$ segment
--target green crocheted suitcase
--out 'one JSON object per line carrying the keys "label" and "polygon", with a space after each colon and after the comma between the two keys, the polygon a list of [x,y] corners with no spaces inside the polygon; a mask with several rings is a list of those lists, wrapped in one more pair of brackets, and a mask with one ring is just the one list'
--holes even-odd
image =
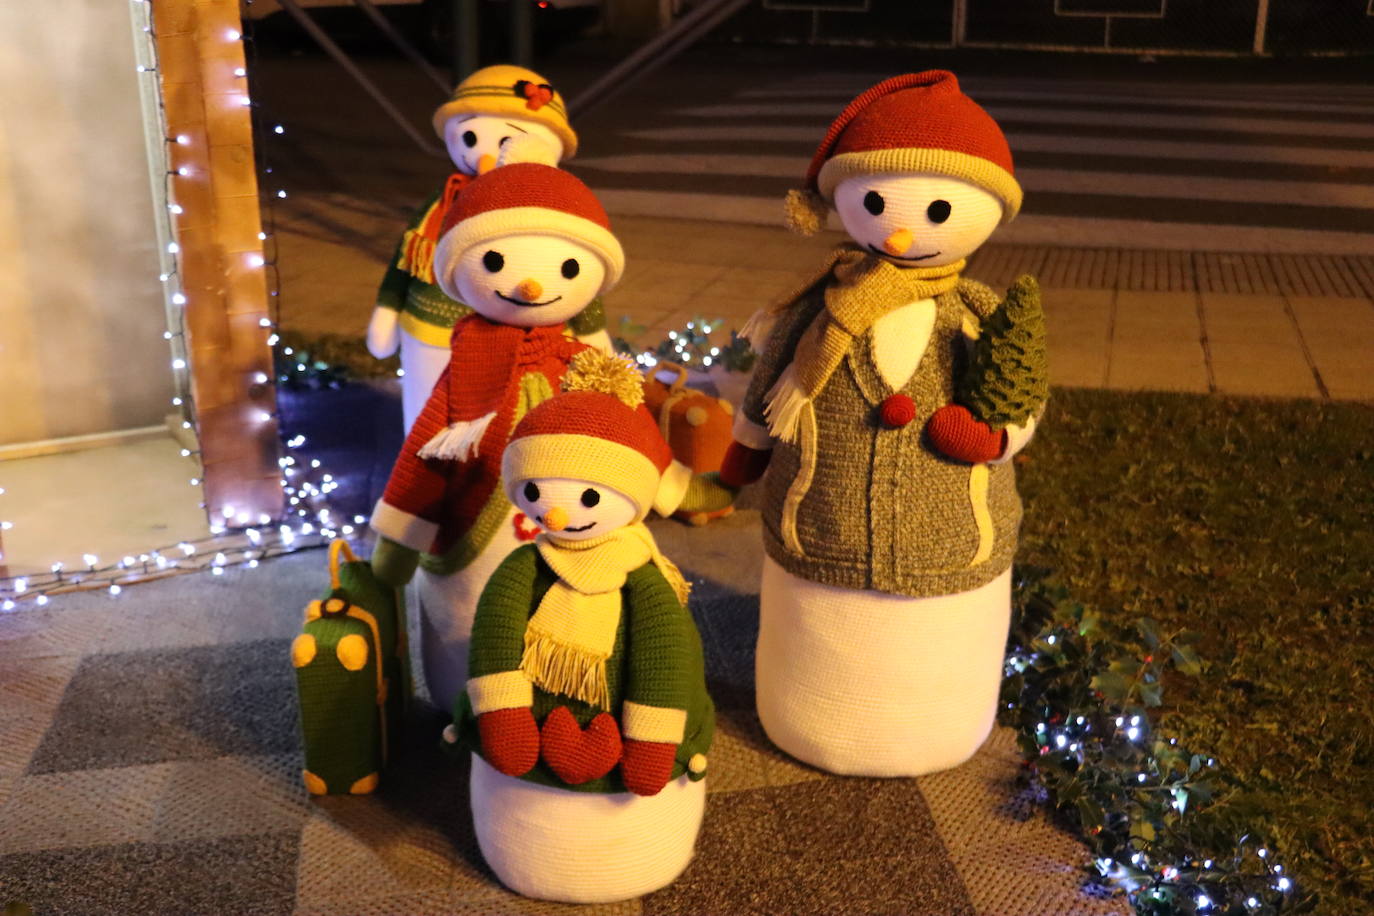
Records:
{"label": "green crocheted suitcase", "polygon": [[341,539],[329,545],[331,588],[323,598],[307,605],[302,632],[291,645],[291,660],[296,671],[305,761],[303,780],[310,794],[367,794],[376,788],[399,729],[410,692],[402,592],[376,580],[368,563],[359,560]]}

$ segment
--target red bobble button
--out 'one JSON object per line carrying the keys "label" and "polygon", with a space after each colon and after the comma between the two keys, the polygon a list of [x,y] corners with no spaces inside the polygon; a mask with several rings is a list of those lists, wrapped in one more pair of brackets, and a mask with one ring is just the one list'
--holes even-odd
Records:
{"label": "red bobble button", "polygon": [[903,394],[894,394],[883,401],[879,409],[880,417],[885,425],[892,428],[899,428],[908,424],[915,418],[916,410],[913,398]]}

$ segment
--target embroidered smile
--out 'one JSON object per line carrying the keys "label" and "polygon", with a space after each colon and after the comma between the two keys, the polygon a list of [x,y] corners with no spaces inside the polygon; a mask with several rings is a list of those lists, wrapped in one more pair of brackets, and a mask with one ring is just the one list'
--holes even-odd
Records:
{"label": "embroidered smile", "polygon": [[560,300],[563,297],[560,295],[548,300],[542,302],[534,301],[526,301],[510,297],[503,294],[498,291],[494,291],[497,296],[503,300],[519,306],[531,307],[548,305]]}
{"label": "embroidered smile", "polygon": [[871,244],[868,244],[869,249],[875,253],[898,260],[915,261],[922,261],[940,255],[939,251],[933,253],[912,257],[904,257],[891,254],[878,248]]}
{"label": "embroidered smile", "polygon": [[[566,532],[580,532],[588,530],[598,524],[594,521],[582,526],[567,526],[559,533]],[[544,522],[543,518],[541,518],[539,523],[543,524]]]}

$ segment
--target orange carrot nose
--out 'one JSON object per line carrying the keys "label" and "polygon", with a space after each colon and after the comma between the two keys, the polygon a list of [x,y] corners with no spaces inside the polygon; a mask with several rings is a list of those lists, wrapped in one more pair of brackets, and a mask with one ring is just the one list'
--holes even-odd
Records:
{"label": "orange carrot nose", "polygon": [[908,229],[902,228],[897,230],[887,237],[882,244],[882,248],[891,255],[900,256],[910,247],[914,239],[913,235]]}
{"label": "orange carrot nose", "polygon": [[532,302],[537,300],[543,292],[542,287],[536,280],[530,279],[526,279],[516,286],[515,291],[520,298],[527,302]]}
{"label": "orange carrot nose", "polygon": [[479,157],[477,164],[477,174],[482,175],[495,168],[497,164],[497,160],[495,156],[488,154],[484,154]]}
{"label": "orange carrot nose", "polygon": [[566,528],[569,520],[568,515],[566,510],[560,507],[553,507],[544,514],[542,523],[545,528],[551,531],[560,531]]}

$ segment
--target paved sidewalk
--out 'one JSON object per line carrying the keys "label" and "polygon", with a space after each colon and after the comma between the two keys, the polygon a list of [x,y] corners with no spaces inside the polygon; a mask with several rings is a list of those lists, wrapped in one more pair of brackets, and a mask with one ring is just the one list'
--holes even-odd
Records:
{"label": "paved sidewalk", "polygon": [[[1308,256],[1006,245],[992,242],[974,256],[966,274],[1001,287],[1023,272],[1040,277],[1049,324],[1052,381],[1057,385],[1374,401],[1374,256]],[[757,308],[796,288],[842,235],[830,231],[806,240],[774,227],[612,214],[614,228],[628,253],[625,279],[606,299],[613,334],[621,318],[644,328],[630,340],[640,346],[653,346],[694,317],[723,318],[722,341]],[[329,332],[362,336],[383,269],[404,216],[357,200],[326,194],[302,203],[279,223],[283,280],[282,327],[310,334]]]}

